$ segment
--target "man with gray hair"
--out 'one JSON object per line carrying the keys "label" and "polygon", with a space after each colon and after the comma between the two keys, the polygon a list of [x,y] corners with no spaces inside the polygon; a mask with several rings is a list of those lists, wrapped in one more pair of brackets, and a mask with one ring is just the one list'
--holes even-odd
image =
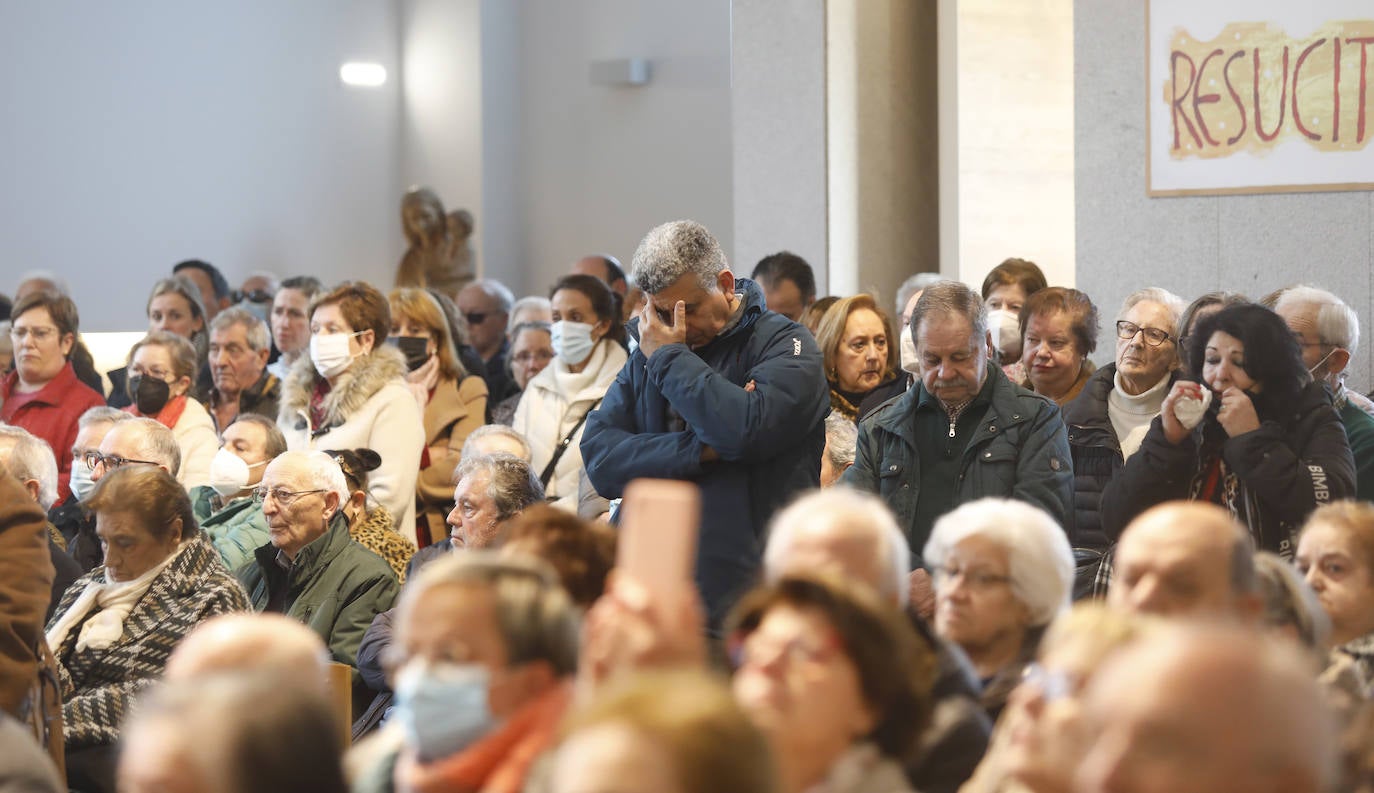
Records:
{"label": "man with gray hair", "polygon": [[896,515],[913,549],[924,547],[936,519],[963,503],[991,496],[1017,499],[1042,508],[1062,527],[1072,525],[1073,479],[1066,429],[1056,405],[1009,381],[997,365],[988,366],[991,343],[984,304],[979,294],[958,281],[942,281],[924,290],[912,314],[909,328],[916,346],[918,377],[915,387],[871,413],[861,424],[854,463],[842,480],[859,489],[880,495]]}
{"label": "man with gray hair", "polygon": [[820,488],[828,488],[839,482],[842,475],[854,463],[857,439],[857,426],[852,419],[836,411],[832,410],[825,420],[825,447],[821,462],[820,481]]}
{"label": "man with gray hair", "polygon": [[141,464],[154,465],[162,468],[174,477],[178,475],[181,464],[181,454],[179,445],[172,431],[154,419],[143,417],[135,417],[128,420],[114,424],[105,435],[97,452],[86,454],[86,461],[91,469],[91,481],[98,482],[107,473],[115,468],[128,464]]}
{"label": "man with gray hair", "polygon": [[[21,428],[0,423],[0,466],[7,467],[10,473],[22,484],[33,500],[46,511],[51,508],[56,499],[58,471],[55,457],[47,443]],[[83,572],[79,565],[68,555],[59,543],[65,541],[49,520],[47,527],[49,555],[56,573],[52,588],[52,595],[45,619],[50,618],[63,593]]]}
{"label": "man with gray hair", "polygon": [[[270,541],[255,551],[253,560],[235,572],[258,612],[282,613],[307,625],[321,636],[335,661],[355,668],[358,647],[374,616],[392,607],[400,587],[388,563],[351,539],[347,520],[340,508],[349,495],[343,473],[333,458],[320,451],[287,451],[269,463],[254,496],[268,522]],[[355,674],[355,713],[372,698]]]}
{"label": "man with gray hair", "polygon": [[460,289],[455,303],[467,322],[470,344],[485,364],[485,372],[479,372],[487,383],[489,404],[497,404],[518,390],[508,370],[507,364],[510,342],[506,335],[510,315],[514,302],[514,296],[504,284],[491,279],[479,279]]}
{"label": "man with gray hair", "polygon": [[1368,412],[1367,399],[1345,387],[1350,362],[1358,348],[1360,332],[1358,316],[1344,301],[1331,292],[1306,285],[1299,285],[1282,290],[1274,309],[1285,321],[1300,345],[1303,362],[1315,380],[1325,383],[1332,391],[1334,403],[1344,426],[1356,467],[1356,495],[1363,500],[1374,500],[1374,418]]}
{"label": "man with gray hair", "polygon": [[207,405],[220,435],[240,413],[251,413],[269,416],[278,416],[281,393],[281,380],[266,369],[271,353],[271,337],[266,324],[254,314],[237,305],[222,311],[211,321],[207,363],[213,384],[209,391]]}
{"label": "man with gray hair", "polygon": [[629,328],[640,344],[606,394],[600,408],[589,415],[580,447],[590,482],[603,497],[619,498],[632,478],[651,477],[691,481],[700,487],[703,514],[696,566],[696,582],[707,604],[710,625],[718,626],[734,599],[751,583],[760,559],[759,539],[770,516],[799,492],[817,486],[824,440],[823,420],[830,407],[822,356],[811,334],[798,324],[766,308],[762,289],[750,280],[734,278],[718,241],[698,222],[678,221],[657,226],[646,235],[634,255],[633,279],[648,296],[648,302]]}
{"label": "man with gray hair", "polygon": [[99,540],[95,533],[95,517],[87,511],[81,503],[90,493],[94,486],[92,465],[86,459],[90,452],[99,453],[99,448],[110,428],[116,424],[135,418],[129,413],[105,405],[87,409],[78,419],[78,431],[71,448],[72,462],[69,485],[71,492],[67,499],[49,508],[48,518],[65,540],[67,553],[77,562],[84,574],[102,562],[103,554]]}

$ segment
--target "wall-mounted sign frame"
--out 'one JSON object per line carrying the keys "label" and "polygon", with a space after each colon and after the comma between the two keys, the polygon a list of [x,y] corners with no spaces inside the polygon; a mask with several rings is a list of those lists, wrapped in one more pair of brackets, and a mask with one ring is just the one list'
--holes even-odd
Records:
{"label": "wall-mounted sign frame", "polygon": [[1374,190],[1374,5],[1367,0],[1146,0],[1146,183],[1149,196]]}

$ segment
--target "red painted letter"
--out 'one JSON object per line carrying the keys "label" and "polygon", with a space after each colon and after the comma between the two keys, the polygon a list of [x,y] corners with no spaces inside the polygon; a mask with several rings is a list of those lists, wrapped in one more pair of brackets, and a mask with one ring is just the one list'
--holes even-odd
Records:
{"label": "red painted letter", "polygon": [[1326,38],[1322,38],[1305,48],[1298,58],[1293,70],[1293,83],[1292,106],[1295,124],[1300,132],[1310,139],[1320,141],[1321,136],[1310,131],[1304,124],[1300,113],[1298,92],[1300,71],[1307,57],[1316,49],[1326,42]]}
{"label": "red painted letter", "polygon": [[1261,75],[1260,53],[1258,47],[1253,54],[1253,91],[1254,111],[1256,119],[1256,133],[1265,143],[1273,140],[1280,134],[1286,111],[1289,57],[1289,48],[1284,46],[1282,54],[1282,72],[1281,95],[1279,103],[1280,116],[1272,134],[1268,134],[1263,130],[1259,86]]}
{"label": "red painted letter", "polygon": [[1245,57],[1246,50],[1238,50],[1228,59],[1223,69],[1224,81],[1237,109],[1241,124],[1240,128],[1234,136],[1228,139],[1227,145],[1234,145],[1242,138],[1248,127],[1247,111],[1240,96],[1236,90],[1229,76],[1229,67],[1236,61]]}
{"label": "red painted letter", "polygon": [[[1189,91],[1193,88],[1193,84],[1197,71],[1192,60],[1186,53],[1175,50],[1171,56],[1171,82],[1173,97],[1171,105],[1174,130],[1174,149],[1180,149],[1180,130],[1178,122],[1180,117],[1200,150],[1203,145],[1186,113],[1181,106],[1187,98]],[[1187,61],[1191,71],[1187,87],[1180,98],[1177,88],[1179,83],[1177,66],[1180,59]]]}
{"label": "red painted letter", "polygon": [[1214,147],[1220,147],[1220,143],[1212,138],[1200,111],[1200,104],[1217,103],[1220,99],[1219,94],[1201,94],[1205,69],[1212,58],[1224,54],[1222,49],[1216,49],[1205,57],[1198,68],[1195,89],[1193,93],[1193,110],[1202,136]]}
{"label": "red painted letter", "polygon": [[1369,44],[1374,44],[1374,37],[1363,37],[1361,38],[1348,38],[1345,43],[1350,44],[1358,43],[1361,48],[1361,56],[1359,90],[1359,101],[1357,121],[1357,143],[1363,142],[1365,136],[1366,116],[1367,70],[1367,48]]}

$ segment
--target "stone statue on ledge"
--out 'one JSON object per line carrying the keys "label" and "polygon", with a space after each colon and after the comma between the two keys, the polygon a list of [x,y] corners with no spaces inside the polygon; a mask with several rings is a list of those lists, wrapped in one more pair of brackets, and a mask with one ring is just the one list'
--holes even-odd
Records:
{"label": "stone statue on ledge", "polygon": [[406,192],[401,204],[402,225],[409,246],[400,263],[396,278],[396,287],[431,287],[456,298],[458,291],[475,279],[470,239],[474,226],[473,216],[466,210],[459,210],[447,215],[438,196],[429,188],[417,187]]}

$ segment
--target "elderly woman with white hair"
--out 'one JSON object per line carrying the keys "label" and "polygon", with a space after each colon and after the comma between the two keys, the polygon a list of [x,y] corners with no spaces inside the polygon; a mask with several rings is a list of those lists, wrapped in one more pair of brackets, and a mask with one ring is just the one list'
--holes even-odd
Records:
{"label": "elderly woman with white hair", "polygon": [[922,556],[933,572],[936,595],[935,629],[940,636],[961,646],[983,684],[982,703],[990,718],[995,721],[1028,664],[1032,662],[1045,629],[1068,605],[1074,573],[1073,555],[1063,529],[1044,511],[1023,502],[988,497],[964,504],[937,520]]}
{"label": "elderly woman with white hair", "polygon": [[1103,595],[1099,573],[1100,561],[1112,542],[1103,531],[1100,510],[1102,494],[1108,482],[1121,470],[1126,460],[1139,448],[1152,420],[1158,415],[1180,362],[1176,331],[1184,304],[1181,298],[1165,290],[1152,287],[1135,291],[1124,300],[1115,325],[1116,345],[1115,362],[1100,368],[1089,378],[1078,396],[1063,408],[1073,464],[1075,518],[1071,538],[1079,568],[1075,596]]}

